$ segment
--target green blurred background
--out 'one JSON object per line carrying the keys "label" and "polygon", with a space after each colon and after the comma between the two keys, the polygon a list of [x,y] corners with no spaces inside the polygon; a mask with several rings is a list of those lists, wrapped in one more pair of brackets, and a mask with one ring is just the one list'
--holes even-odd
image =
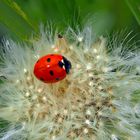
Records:
{"label": "green blurred background", "polygon": [[92,23],[95,32],[99,35],[105,34],[107,33],[111,34],[117,31],[126,29],[129,31],[133,31],[133,34],[138,34],[139,36],[140,31],[140,0],[0,0],[0,36],[1,38],[10,36],[14,39],[23,40],[28,40],[29,36],[33,33],[39,33],[39,26],[42,22],[45,25],[51,23],[55,27],[57,27],[60,32],[69,26],[75,29],[77,26],[82,29],[87,20],[91,20],[88,22]]}

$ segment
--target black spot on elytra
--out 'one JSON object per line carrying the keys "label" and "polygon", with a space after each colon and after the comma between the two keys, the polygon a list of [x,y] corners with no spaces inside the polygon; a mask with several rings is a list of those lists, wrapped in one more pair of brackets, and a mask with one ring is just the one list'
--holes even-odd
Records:
{"label": "black spot on elytra", "polygon": [[59,79],[60,78],[56,78],[57,82]]}
{"label": "black spot on elytra", "polygon": [[49,58],[47,58],[47,62],[50,62],[52,60]]}
{"label": "black spot on elytra", "polygon": [[50,75],[53,76],[54,74],[54,73],[51,69],[50,71]]}
{"label": "black spot on elytra", "polygon": [[38,63],[40,61],[38,60],[36,63]]}

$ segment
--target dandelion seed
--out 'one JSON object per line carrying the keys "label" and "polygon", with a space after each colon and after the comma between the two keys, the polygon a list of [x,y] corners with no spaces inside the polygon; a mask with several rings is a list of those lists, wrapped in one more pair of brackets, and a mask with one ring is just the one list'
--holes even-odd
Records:
{"label": "dandelion seed", "polygon": [[[101,102],[97,102],[96,105],[97,107],[101,107],[102,103]],[[98,112],[98,115],[101,116],[103,114],[100,112]]]}
{"label": "dandelion seed", "polygon": [[68,110],[64,110],[64,115],[67,115],[68,114]]}
{"label": "dandelion seed", "polygon": [[72,131],[70,134],[71,137],[74,137],[75,135],[74,131],[73,133]]}
{"label": "dandelion seed", "polygon": [[78,41],[81,42],[83,41],[83,37],[81,36],[82,37],[78,37]]}
{"label": "dandelion seed", "polygon": [[26,123],[27,122],[22,122],[22,126],[25,127]]}
{"label": "dandelion seed", "polygon": [[[99,116],[102,116],[102,112],[100,110],[98,113]],[[97,104],[100,106],[100,103]]]}
{"label": "dandelion seed", "polygon": [[109,62],[109,60],[106,56],[104,59],[105,62]]}
{"label": "dandelion seed", "polygon": [[42,88],[38,88],[37,91],[39,93],[40,93],[44,90]]}
{"label": "dandelion seed", "polygon": [[6,46],[9,46],[10,44],[8,40],[6,40],[5,44],[6,42]]}
{"label": "dandelion seed", "polygon": [[36,100],[37,99],[37,95],[33,95],[32,98],[32,100]]}
{"label": "dandelion seed", "polygon": [[73,50],[73,46],[71,44],[69,48],[72,50]]}
{"label": "dandelion seed", "polygon": [[20,82],[17,78],[16,83],[17,84]]}
{"label": "dandelion seed", "polygon": [[45,103],[47,100],[48,99],[44,96],[43,95],[42,99]]}
{"label": "dandelion seed", "polygon": [[52,136],[52,140],[55,140],[56,138],[56,136]]}
{"label": "dandelion seed", "polygon": [[62,123],[63,120],[60,116],[58,119],[58,123]]}
{"label": "dandelion seed", "polygon": [[27,69],[25,68],[23,69],[24,73],[27,73]]}
{"label": "dandelion seed", "polygon": [[96,57],[97,60],[101,59],[101,57],[102,56],[98,55]]}
{"label": "dandelion seed", "polygon": [[76,109],[76,106],[74,105],[72,105],[72,109]]}
{"label": "dandelion seed", "polygon": [[27,79],[27,81],[30,81],[31,79],[32,78],[28,76]]}
{"label": "dandelion seed", "polygon": [[29,88],[29,89],[33,89],[34,87],[34,85],[30,85]]}
{"label": "dandelion seed", "polygon": [[58,113],[58,111],[56,109],[54,112],[54,115],[57,115]]}
{"label": "dandelion seed", "polygon": [[101,70],[104,70],[102,71],[106,73],[107,71],[108,73],[109,68],[105,67]]}
{"label": "dandelion seed", "polygon": [[90,81],[88,85],[91,86],[95,85],[94,84],[94,82]]}
{"label": "dandelion seed", "polygon": [[76,68],[79,69],[81,68],[81,65],[80,64],[76,64]]}
{"label": "dandelion seed", "polygon": [[87,120],[84,122],[88,125],[90,125],[90,121],[88,120]]}
{"label": "dandelion seed", "polygon": [[104,126],[104,123],[102,121],[98,121],[100,122],[98,123],[100,127]]}
{"label": "dandelion seed", "polygon": [[38,107],[39,109],[40,105],[39,103],[35,105],[37,106],[35,107]]}
{"label": "dandelion seed", "polygon": [[91,111],[90,110],[86,110],[86,114],[89,115],[91,115]]}
{"label": "dandelion seed", "polygon": [[26,97],[29,97],[30,95],[29,91],[28,93],[27,91],[25,94]]}
{"label": "dandelion seed", "polygon": [[83,107],[83,104],[81,103],[79,103],[79,107]]}
{"label": "dandelion seed", "polygon": [[112,134],[111,136],[112,140],[117,140],[119,139],[115,136],[117,135]]}
{"label": "dandelion seed", "polygon": [[98,85],[98,89],[101,90],[104,88],[100,85],[99,87]]}
{"label": "dandelion seed", "polygon": [[95,53],[97,53],[97,49],[93,49],[93,53],[97,54]]}
{"label": "dandelion seed", "polygon": [[55,45],[52,45],[51,48],[54,49],[55,47]]}
{"label": "dandelion seed", "polygon": [[88,75],[89,77],[93,77],[93,73],[89,73]]}
{"label": "dandelion seed", "polygon": [[87,128],[86,128],[82,131],[86,134],[89,132]]}
{"label": "dandelion seed", "polygon": [[90,63],[89,62],[86,66],[87,71],[88,70],[91,70],[92,68],[92,64]]}
{"label": "dandelion seed", "polygon": [[86,53],[90,50],[87,48],[85,50],[84,48],[84,53]]}
{"label": "dandelion seed", "polygon": [[39,59],[40,56],[38,54],[33,56],[36,57],[34,58]]}

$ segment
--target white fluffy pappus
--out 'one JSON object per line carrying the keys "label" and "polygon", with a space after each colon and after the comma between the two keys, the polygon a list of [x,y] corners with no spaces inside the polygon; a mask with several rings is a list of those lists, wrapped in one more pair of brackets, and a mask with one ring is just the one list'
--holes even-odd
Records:
{"label": "white fluffy pappus", "polygon": [[[2,83],[0,85],[0,113],[1,123],[7,120],[8,127],[5,126],[0,129],[0,135],[2,140],[28,140],[98,140],[110,140],[130,139],[134,140],[139,139],[140,135],[139,131],[140,117],[140,104],[138,99],[140,99],[139,93],[140,87],[140,53],[136,50],[140,49],[135,44],[129,47],[129,42],[132,38],[128,39],[131,34],[127,34],[123,39],[116,42],[117,38],[113,38],[111,42],[102,37],[101,37],[95,41],[94,36],[89,27],[86,27],[84,30],[76,34],[72,29],[68,29],[62,38],[58,38],[57,35],[52,36],[51,33],[47,34],[47,31],[42,31],[40,36],[37,40],[33,40],[31,46],[25,45],[17,44],[12,41],[5,41],[0,51],[0,74]],[[36,79],[33,73],[34,64],[35,64],[39,57],[51,53],[55,53],[63,55],[71,61],[72,67],[70,74],[62,81],[52,84],[46,84]]]}

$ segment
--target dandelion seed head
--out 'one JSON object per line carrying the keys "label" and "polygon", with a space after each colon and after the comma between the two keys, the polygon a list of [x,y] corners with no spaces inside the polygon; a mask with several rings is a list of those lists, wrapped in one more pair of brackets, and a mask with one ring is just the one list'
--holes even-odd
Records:
{"label": "dandelion seed head", "polygon": [[[139,76],[137,73],[139,69],[139,54],[136,52],[130,53],[131,51],[126,51],[121,42],[121,45],[113,41],[106,44],[106,38],[100,37],[96,42],[93,37],[90,28],[86,28],[77,35],[72,29],[69,29],[69,35],[75,38],[72,42],[69,37],[58,41],[55,37],[51,39],[51,44],[47,37],[51,38],[49,33],[46,38],[46,31],[41,33],[40,39],[34,40],[32,45],[33,47],[18,45],[12,41],[6,41],[4,46],[5,52],[1,57],[3,64],[0,71],[5,77],[5,79],[1,85],[0,96],[0,118],[1,118],[9,122],[10,127],[4,135],[6,137],[11,131],[15,134],[11,134],[9,139],[16,139],[15,133],[24,139],[33,139],[37,140],[52,139],[63,139],[68,140],[81,138],[82,139],[102,139],[102,138],[115,140],[119,139],[119,133],[123,139],[124,138],[132,137],[136,139],[138,136],[139,130],[135,127],[139,116],[140,116],[139,103],[135,103],[139,98],[136,93],[140,91]],[[72,68],[71,72],[67,75],[65,79],[55,84],[47,84],[42,82],[35,78],[33,71],[34,64],[37,62],[38,58],[47,54],[52,54],[55,53],[61,53],[71,60]],[[21,125],[21,129],[14,126]],[[125,55],[121,55],[124,50]],[[129,50],[130,46],[126,48]]]}

